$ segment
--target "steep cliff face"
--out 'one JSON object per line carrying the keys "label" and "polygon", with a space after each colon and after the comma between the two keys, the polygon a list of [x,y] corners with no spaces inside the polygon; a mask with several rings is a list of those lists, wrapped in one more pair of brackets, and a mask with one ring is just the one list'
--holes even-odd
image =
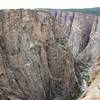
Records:
{"label": "steep cliff face", "polygon": [[77,63],[75,67],[76,71],[80,73],[81,78],[82,80],[83,75],[88,74],[86,73],[92,71],[93,73],[94,74],[89,73],[90,75],[90,81],[91,79],[91,74],[93,79],[90,84],[89,86],[82,95],[80,100],[99,100],[100,98],[100,93],[99,95],[100,90],[99,86],[100,78],[100,58],[99,60],[97,59],[100,54],[100,21],[100,16],[96,16],[87,14],[76,13],[63,11],[59,10],[50,10],[50,12],[59,22],[59,23],[63,29],[64,35],[65,33],[68,41],[68,43],[72,49],[71,50],[73,55],[76,60]]}
{"label": "steep cliff face", "polygon": [[5,100],[50,100],[54,98],[57,99],[57,98],[63,100],[67,99],[71,96],[72,96],[77,92],[76,88],[76,86],[78,90],[78,82],[74,66],[75,61],[73,56],[68,46],[68,42],[64,33],[62,29],[58,23],[53,16],[46,12],[41,11],[23,10],[3,10],[5,11],[0,11],[0,93],[1,97]]}
{"label": "steep cliff face", "polygon": [[68,39],[69,45],[71,46],[72,50],[72,52],[75,58],[80,61],[86,64],[88,63],[90,65],[94,63],[95,63],[95,59],[97,55],[100,51],[100,44],[99,46],[100,42],[99,40],[100,24],[100,17],[98,16],[86,14],[78,13],[68,12],[60,10],[50,10],[50,12],[57,20],[62,28],[64,33]]}
{"label": "steep cliff face", "polygon": [[0,12],[0,96],[5,100],[60,100],[70,100],[70,97],[73,97],[78,91],[80,87],[79,85],[81,76],[80,75],[80,70],[87,68],[96,63],[96,56],[99,52],[99,35],[100,27],[99,23],[100,17],[96,16],[85,14],[69,12],[58,10],[4,10]]}

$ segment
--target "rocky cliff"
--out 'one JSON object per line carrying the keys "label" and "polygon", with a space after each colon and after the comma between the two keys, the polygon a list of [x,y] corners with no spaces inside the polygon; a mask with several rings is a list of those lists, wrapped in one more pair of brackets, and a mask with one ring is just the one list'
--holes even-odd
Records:
{"label": "rocky cliff", "polygon": [[71,96],[72,97],[76,96],[76,94],[80,89],[80,85],[82,82],[82,75],[79,73],[85,72],[84,70],[90,67],[97,62],[96,57],[100,50],[99,45],[100,18],[99,16],[92,15],[79,13],[74,13],[69,11],[57,10],[25,10],[21,9],[19,10],[4,10],[0,11],[0,95],[3,100],[71,100]]}

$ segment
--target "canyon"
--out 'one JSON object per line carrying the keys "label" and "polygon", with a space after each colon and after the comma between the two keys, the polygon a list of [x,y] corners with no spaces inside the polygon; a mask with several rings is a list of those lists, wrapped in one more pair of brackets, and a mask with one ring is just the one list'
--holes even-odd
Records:
{"label": "canyon", "polygon": [[[12,10],[1,10],[0,13],[0,96],[1,100],[75,100],[79,97],[82,90],[84,91],[88,86],[89,75],[89,71],[94,68],[94,66],[99,64],[99,60],[97,58],[98,55],[100,55],[100,16],[89,14],[84,14],[79,12],[65,11],[64,10],[36,9],[32,10],[28,9],[19,9],[15,10],[11,9]],[[97,99],[92,99],[95,100]]]}

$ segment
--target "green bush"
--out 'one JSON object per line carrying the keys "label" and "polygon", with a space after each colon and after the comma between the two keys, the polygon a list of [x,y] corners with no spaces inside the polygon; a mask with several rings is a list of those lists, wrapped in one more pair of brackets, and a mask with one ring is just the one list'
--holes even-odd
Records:
{"label": "green bush", "polygon": [[55,98],[53,97],[47,97],[47,100],[53,100]]}

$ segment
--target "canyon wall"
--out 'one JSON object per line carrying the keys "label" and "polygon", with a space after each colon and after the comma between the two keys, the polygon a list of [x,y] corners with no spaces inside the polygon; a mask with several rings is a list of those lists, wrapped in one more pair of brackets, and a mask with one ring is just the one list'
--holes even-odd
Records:
{"label": "canyon wall", "polygon": [[25,10],[22,9],[18,10],[4,10],[0,11],[0,97],[4,99],[1,100],[70,100],[70,97],[73,97],[79,91],[80,87],[81,81],[80,82],[81,77],[80,73],[85,69],[89,68],[97,62],[96,57],[99,53],[100,49],[99,42],[100,44],[99,38],[100,24],[99,26],[100,21],[100,17],[98,16],[91,15],[78,13],[68,12],[61,10]]}
{"label": "canyon wall", "polygon": [[72,52],[75,58],[76,59],[84,63],[84,64],[88,64],[90,65],[95,63],[97,61],[95,61],[96,56],[100,53],[100,44],[99,46],[100,40],[99,41],[100,35],[100,17],[95,15],[87,14],[78,13],[78,12],[76,13],[72,12],[68,12],[61,10],[50,10],[51,15],[55,17],[55,18],[59,23],[63,30],[63,33],[67,35],[66,36],[68,39],[68,43],[72,49]]}

